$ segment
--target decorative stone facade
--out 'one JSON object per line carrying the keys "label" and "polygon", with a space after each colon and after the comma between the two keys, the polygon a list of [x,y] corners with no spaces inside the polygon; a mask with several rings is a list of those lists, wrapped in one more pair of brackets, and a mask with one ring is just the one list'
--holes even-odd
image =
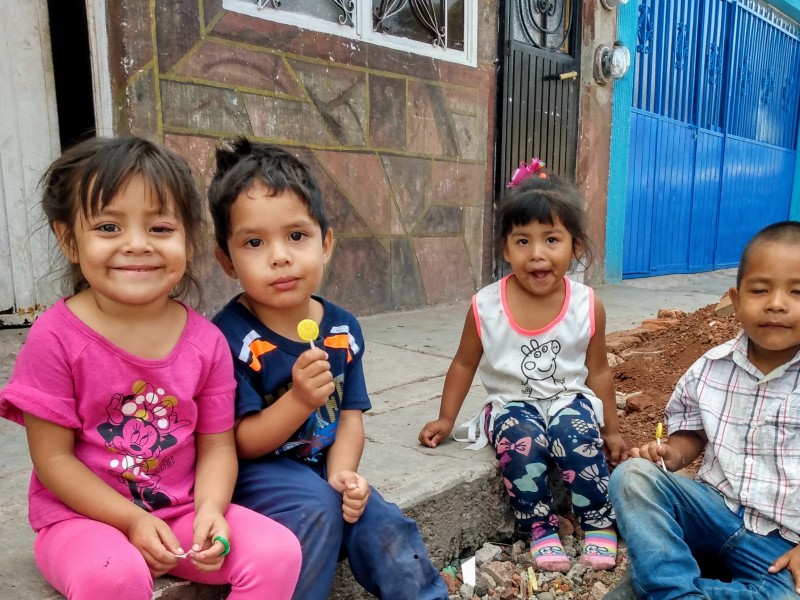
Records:
{"label": "decorative stone facade", "polygon": [[[275,23],[223,10],[220,0],[155,1],[123,0],[109,4],[112,80],[119,107],[115,128],[162,142],[188,158],[202,185],[209,180],[215,146],[224,139],[240,135],[284,146],[308,164],[321,183],[334,231],[335,246],[320,293],[360,315],[466,299],[492,276],[491,222],[497,30],[497,2],[480,0],[478,67],[468,67]],[[213,263],[210,235],[207,252],[201,258],[205,289],[205,313],[215,312],[237,289]]]}

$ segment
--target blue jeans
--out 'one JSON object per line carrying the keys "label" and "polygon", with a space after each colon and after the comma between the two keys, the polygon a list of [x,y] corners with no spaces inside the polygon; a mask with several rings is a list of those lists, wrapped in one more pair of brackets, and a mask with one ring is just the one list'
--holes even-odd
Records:
{"label": "blue jeans", "polygon": [[270,517],[293,532],[301,543],[302,565],[298,583],[293,596],[294,600],[327,600],[338,560],[347,557],[355,580],[374,596],[390,600],[448,600],[448,589],[431,561],[415,521],[404,516],[396,505],[388,502],[372,487],[364,513],[355,524],[347,524],[342,518],[342,496],[331,487],[323,475],[307,464],[284,457],[241,462],[234,494],[235,502]]}
{"label": "blue jeans", "polygon": [[[664,471],[652,461],[635,458],[624,462],[612,472],[608,492],[616,510],[618,530],[628,547],[632,579],[639,598],[647,600],[687,599],[726,600],[797,600],[793,578],[787,569],[771,575],[767,570],[772,562],[795,546],[775,532],[765,536],[745,530],[741,517],[729,510],[720,494],[710,486]],[[703,577],[697,559],[698,555],[705,557],[730,574],[731,582]]]}

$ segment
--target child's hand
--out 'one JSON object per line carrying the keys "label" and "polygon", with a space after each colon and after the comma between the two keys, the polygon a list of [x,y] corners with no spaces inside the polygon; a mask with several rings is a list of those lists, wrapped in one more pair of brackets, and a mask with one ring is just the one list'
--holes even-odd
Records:
{"label": "child's hand", "polygon": [[794,579],[796,593],[800,596],[800,544],[774,561],[768,569],[769,573],[777,573],[786,567],[790,571]]}
{"label": "child's hand", "polygon": [[[198,570],[206,572],[216,571],[221,568],[225,557],[223,553],[227,554],[226,550],[230,547],[231,534],[229,526],[224,517],[219,511],[209,508],[200,508],[195,516],[193,542],[189,557]],[[214,539],[220,537],[228,541],[228,548],[218,540]]]}
{"label": "child's hand", "polygon": [[633,457],[639,457],[660,464],[661,458],[663,458],[667,470],[672,471],[680,469],[683,465],[680,453],[673,448],[666,442],[662,442],[659,448],[657,441],[652,441],[638,448],[632,448],[629,454]]}
{"label": "child's hand", "polygon": [[436,420],[428,423],[420,431],[418,439],[421,444],[435,449],[441,441],[447,438],[453,428],[454,423],[446,419],[440,418]]}
{"label": "child's hand", "polygon": [[293,383],[292,392],[295,397],[306,404],[311,411],[323,405],[334,391],[333,379],[326,353],[321,348],[311,348],[299,356],[292,369],[292,377]]}
{"label": "child's hand", "polygon": [[606,456],[607,462],[612,466],[616,466],[627,459],[629,455],[626,443],[618,432],[602,436],[604,443],[603,450]]}
{"label": "child's hand", "polygon": [[328,479],[329,484],[342,494],[343,498],[343,519],[349,523],[356,523],[364,511],[370,492],[369,486],[366,479],[353,471],[347,470],[342,470],[331,475]]}
{"label": "child's hand", "polygon": [[180,559],[175,555],[184,553],[177,538],[167,524],[160,519],[148,513],[143,512],[141,516],[133,522],[126,532],[129,540],[141,553],[147,564],[153,578],[159,577],[174,568]]}

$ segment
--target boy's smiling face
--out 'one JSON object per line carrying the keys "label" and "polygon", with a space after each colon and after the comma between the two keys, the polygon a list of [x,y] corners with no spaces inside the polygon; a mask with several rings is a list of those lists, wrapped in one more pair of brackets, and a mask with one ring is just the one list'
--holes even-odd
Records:
{"label": "boy's smiling face", "polygon": [[272,190],[260,180],[256,180],[250,187],[241,193],[231,207],[230,219],[231,229],[228,245],[229,257],[218,248],[217,257],[227,275],[240,280],[248,307],[266,325],[272,327],[278,318],[281,323],[288,321],[294,324],[308,315],[311,294],[316,291],[322,281],[323,269],[330,256],[332,245],[332,233],[329,229],[323,239],[320,225],[311,216],[305,204],[297,194],[288,190],[276,195],[270,195]]}
{"label": "boy's smiling face", "polygon": [[778,241],[767,241],[756,244],[752,249],[738,289],[731,287],[730,296],[735,308],[735,314],[750,339],[749,356],[751,362],[765,374],[792,359],[800,349],[800,249],[797,245]]}

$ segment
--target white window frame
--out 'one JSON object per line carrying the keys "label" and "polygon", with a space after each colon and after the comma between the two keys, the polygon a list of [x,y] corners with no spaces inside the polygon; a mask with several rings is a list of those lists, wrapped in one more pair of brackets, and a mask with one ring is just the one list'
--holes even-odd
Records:
{"label": "white window frame", "polygon": [[471,66],[477,66],[477,42],[478,0],[464,0],[464,51],[438,47],[431,43],[420,42],[406,38],[373,31],[372,0],[355,0],[355,9],[353,15],[354,26],[344,25],[304,15],[270,7],[259,8],[250,0],[223,0],[223,9],[266,20],[361,41],[389,48]]}

